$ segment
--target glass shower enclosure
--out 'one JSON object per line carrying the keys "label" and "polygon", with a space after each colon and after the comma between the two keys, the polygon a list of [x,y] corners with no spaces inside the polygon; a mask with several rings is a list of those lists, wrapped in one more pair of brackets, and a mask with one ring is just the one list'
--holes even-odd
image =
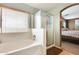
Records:
{"label": "glass shower enclosure", "polygon": [[53,16],[48,16],[46,26],[47,24],[46,29],[46,46],[50,46],[50,45],[54,44],[54,37],[53,33],[54,35],[53,30]]}
{"label": "glass shower enclosure", "polygon": [[[46,44],[46,48],[47,47],[54,44],[54,38],[53,25],[53,16],[50,14],[44,11],[40,10],[35,13],[39,13],[35,16],[39,16],[37,18],[39,19],[37,20],[34,19],[34,27],[41,28],[46,30],[46,42],[45,40]],[[40,15],[40,19],[39,17]]]}

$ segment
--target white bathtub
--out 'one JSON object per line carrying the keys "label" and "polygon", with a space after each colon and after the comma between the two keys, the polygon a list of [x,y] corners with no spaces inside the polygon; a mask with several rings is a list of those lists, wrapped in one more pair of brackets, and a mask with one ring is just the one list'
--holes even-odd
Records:
{"label": "white bathtub", "polygon": [[27,40],[23,40],[11,41],[13,42],[9,41],[11,42],[1,43],[0,46],[0,54],[3,55],[1,54],[6,55],[37,55],[42,54],[42,48],[41,43],[39,43],[35,41],[29,39]]}
{"label": "white bathtub", "polygon": [[[28,33],[8,33],[4,34],[6,33],[0,35],[0,38],[2,43],[0,43],[0,54],[3,55],[1,54],[6,55],[40,55],[44,53],[47,52],[45,50],[44,46],[45,47],[43,43],[44,38],[45,40],[44,34],[45,36],[44,31],[43,29],[32,29],[32,33],[26,32]],[[34,41],[32,35],[36,35],[36,37]],[[45,51],[45,52],[44,52],[44,51]]]}

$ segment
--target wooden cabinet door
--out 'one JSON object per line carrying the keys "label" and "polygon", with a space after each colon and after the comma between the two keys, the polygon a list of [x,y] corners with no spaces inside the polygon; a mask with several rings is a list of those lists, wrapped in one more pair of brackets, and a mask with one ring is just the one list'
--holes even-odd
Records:
{"label": "wooden cabinet door", "polygon": [[2,32],[5,33],[19,32],[27,32],[28,30],[28,18],[29,14],[17,11],[5,8],[2,8]]}

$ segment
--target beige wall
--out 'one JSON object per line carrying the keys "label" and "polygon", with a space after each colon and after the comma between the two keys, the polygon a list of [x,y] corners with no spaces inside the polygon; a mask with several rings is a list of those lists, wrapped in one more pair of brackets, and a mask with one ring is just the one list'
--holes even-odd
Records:
{"label": "beige wall", "polygon": [[74,30],[75,28],[75,20],[70,20],[69,19],[68,24],[69,29]]}
{"label": "beige wall", "polygon": [[59,13],[55,15],[54,16],[54,20],[55,18],[54,23],[54,42],[55,46],[58,46],[59,48],[60,44],[60,19],[59,15],[60,17]]}
{"label": "beige wall", "polygon": [[76,20],[75,21],[75,29],[79,30],[79,19],[78,19]]}

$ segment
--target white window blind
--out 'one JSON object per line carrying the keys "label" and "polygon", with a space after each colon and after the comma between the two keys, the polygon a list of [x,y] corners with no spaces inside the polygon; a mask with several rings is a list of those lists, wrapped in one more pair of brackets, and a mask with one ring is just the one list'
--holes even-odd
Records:
{"label": "white window blind", "polygon": [[3,32],[27,32],[28,28],[28,18],[29,14],[28,13],[24,13],[22,12],[16,11],[9,9],[3,8],[2,11],[2,24]]}

